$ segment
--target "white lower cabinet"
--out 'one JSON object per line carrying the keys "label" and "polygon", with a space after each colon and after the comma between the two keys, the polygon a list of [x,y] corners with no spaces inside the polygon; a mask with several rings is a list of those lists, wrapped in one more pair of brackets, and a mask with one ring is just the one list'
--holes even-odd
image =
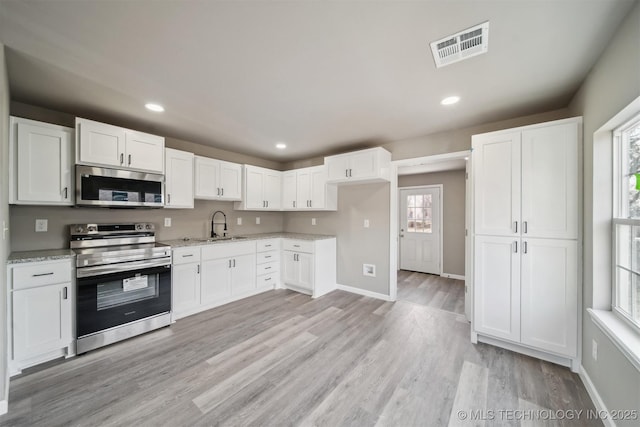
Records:
{"label": "white lower cabinet", "polygon": [[200,275],[201,271],[200,258],[200,247],[189,247],[187,248],[178,248],[173,250],[172,285],[172,310],[174,319],[179,318],[196,311],[200,305]]}
{"label": "white lower cabinet", "polygon": [[313,241],[290,239],[283,239],[282,274],[282,280],[285,287],[317,297],[336,289],[336,238],[328,238]]}
{"label": "white lower cabinet", "polygon": [[260,240],[257,243],[256,270],[256,286],[259,288],[263,287],[268,288],[275,288],[280,287],[281,283],[281,238]]}
{"label": "white lower cabinet", "polygon": [[72,320],[74,291],[72,284],[73,266],[69,259],[61,261],[35,262],[9,266],[8,270],[10,327],[10,351],[9,370],[11,375],[17,375],[25,368],[63,356],[68,357],[75,354],[73,343],[73,324]]}

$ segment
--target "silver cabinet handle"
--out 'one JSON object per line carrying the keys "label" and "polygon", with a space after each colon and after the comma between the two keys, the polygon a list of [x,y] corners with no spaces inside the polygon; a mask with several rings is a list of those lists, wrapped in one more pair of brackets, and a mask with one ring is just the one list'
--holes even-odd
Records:
{"label": "silver cabinet handle", "polygon": [[273,268],[271,267],[265,267],[265,270]]}
{"label": "silver cabinet handle", "polygon": [[301,246],[299,245],[294,244],[293,246],[297,248],[298,248]]}
{"label": "silver cabinet handle", "polygon": [[352,169],[349,169],[349,177],[352,177]]}
{"label": "silver cabinet handle", "polygon": [[167,204],[168,204],[172,203],[170,201],[170,194],[167,194]]}
{"label": "silver cabinet handle", "polygon": [[263,280],[267,281],[271,280],[271,277],[268,277]]}
{"label": "silver cabinet handle", "polygon": [[312,200],[309,200],[309,207],[312,207]]}
{"label": "silver cabinet handle", "polygon": [[37,277],[53,275],[55,273],[53,272],[47,272],[49,273],[45,273],[33,274],[32,277]]}
{"label": "silver cabinet handle", "polygon": [[266,247],[271,247],[272,245],[271,244],[267,244],[267,245],[264,246]]}
{"label": "silver cabinet handle", "polygon": [[294,201],[292,202],[293,206],[291,207],[295,208],[296,206],[296,201]]}
{"label": "silver cabinet handle", "polygon": [[271,256],[265,256],[265,259],[271,258]]}
{"label": "silver cabinet handle", "polygon": [[228,268],[231,268],[232,261],[233,260],[229,259],[228,265],[229,263]]}
{"label": "silver cabinet handle", "polygon": [[221,196],[224,196],[224,188],[221,188]]}
{"label": "silver cabinet handle", "polygon": [[518,251],[518,245],[517,241],[514,241],[514,253],[517,253]]}
{"label": "silver cabinet handle", "polygon": [[347,169],[345,169],[345,177],[349,177],[349,170]]}
{"label": "silver cabinet handle", "polygon": [[269,205],[269,201],[266,201],[266,207],[270,206]]}
{"label": "silver cabinet handle", "polygon": [[62,297],[64,300],[68,299],[68,288],[65,286],[63,289],[63,293]]}
{"label": "silver cabinet handle", "polygon": [[235,269],[236,265],[236,261],[237,260],[233,259],[233,266]]}
{"label": "silver cabinet handle", "polygon": [[197,268],[197,274],[200,274],[200,266],[198,263]]}
{"label": "silver cabinet handle", "polygon": [[122,165],[124,162],[124,153],[121,153],[120,156],[120,164]]}
{"label": "silver cabinet handle", "polygon": [[191,257],[193,256],[193,254],[186,254],[181,256],[184,258],[189,257]]}
{"label": "silver cabinet handle", "polygon": [[527,242],[525,242],[527,241],[523,242],[523,254],[527,254]]}
{"label": "silver cabinet handle", "polygon": [[529,222],[525,221],[523,223],[523,233],[525,233],[525,235],[528,231],[528,223]]}
{"label": "silver cabinet handle", "polygon": [[518,233],[518,222],[516,221],[514,221],[514,233]]}
{"label": "silver cabinet handle", "polygon": [[64,191],[64,199],[68,199],[68,187],[65,187],[63,191]]}
{"label": "silver cabinet handle", "polygon": [[217,195],[220,196],[221,195],[220,192],[220,188],[217,188]]}
{"label": "silver cabinet handle", "polygon": [[128,165],[131,165],[132,159],[132,157],[130,153],[128,156]]}

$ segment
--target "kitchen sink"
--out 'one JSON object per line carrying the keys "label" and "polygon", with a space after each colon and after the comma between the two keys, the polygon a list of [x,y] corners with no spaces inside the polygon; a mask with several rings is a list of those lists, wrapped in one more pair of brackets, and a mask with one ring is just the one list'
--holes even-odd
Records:
{"label": "kitchen sink", "polygon": [[230,241],[243,240],[248,238],[244,236],[226,236],[224,237],[207,238],[203,239],[193,239],[200,242],[209,242],[226,241]]}

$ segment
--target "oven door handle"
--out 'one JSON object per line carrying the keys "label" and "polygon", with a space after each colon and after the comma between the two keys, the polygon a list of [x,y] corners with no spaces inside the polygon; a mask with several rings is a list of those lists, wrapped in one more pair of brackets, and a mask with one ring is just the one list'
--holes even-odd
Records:
{"label": "oven door handle", "polygon": [[76,273],[76,278],[81,278],[98,276],[125,272],[129,271],[134,272],[138,270],[149,268],[167,266],[171,266],[171,259],[166,257],[165,258],[145,260],[141,261],[128,262],[111,264],[77,268]]}

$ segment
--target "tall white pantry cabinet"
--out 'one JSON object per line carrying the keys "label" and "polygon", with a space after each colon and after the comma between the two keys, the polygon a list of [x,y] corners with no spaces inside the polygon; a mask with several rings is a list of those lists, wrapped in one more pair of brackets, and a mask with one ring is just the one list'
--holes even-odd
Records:
{"label": "tall white pantry cabinet", "polygon": [[578,270],[580,203],[579,165],[582,118],[572,118],[552,122],[472,136],[473,216],[474,249],[473,278],[474,299],[472,340],[490,343],[578,369],[578,329],[579,307]]}

